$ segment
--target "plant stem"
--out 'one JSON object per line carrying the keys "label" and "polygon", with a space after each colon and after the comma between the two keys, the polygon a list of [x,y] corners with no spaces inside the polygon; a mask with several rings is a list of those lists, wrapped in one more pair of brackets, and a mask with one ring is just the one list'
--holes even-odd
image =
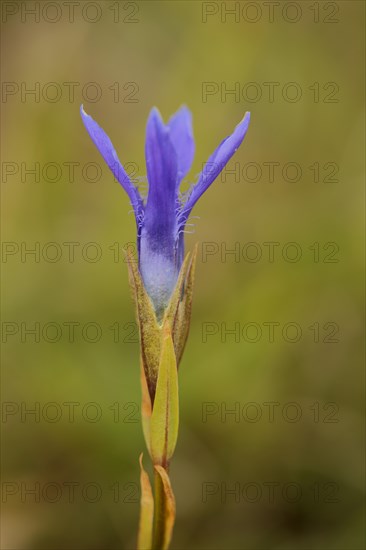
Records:
{"label": "plant stem", "polygon": [[160,476],[157,471],[154,471],[154,519],[153,542],[153,550],[163,550],[165,527],[165,502],[164,489],[162,481]]}

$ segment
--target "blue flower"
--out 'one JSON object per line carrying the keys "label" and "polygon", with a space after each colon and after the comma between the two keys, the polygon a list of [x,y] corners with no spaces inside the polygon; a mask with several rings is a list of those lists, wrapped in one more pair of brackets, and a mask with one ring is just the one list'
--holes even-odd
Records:
{"label": "blue flower", "polygon": [[192,129],[192,116],[187,107],[183,106],[172,116],[167,124],[164,123],[158,110],[154,107],[148,117],[145,150],[148,186],[148,193],[146,202],[132,183],[122,165],[108,136],[98,124],[81,108],[81,115],[88,133],[115,177],[127,193],[135,213],[137,228],[137,244],[139,260],[139,268],[146,289],[153,303],[158,317],[160,317],[168,303],[175,286],[184,255],[184,231],[187,220],[196,202],[218,176],[243,141],[249,125],[250,116],[248,112],[231,135],[224,139],[208,160],[196,183],[183,199],[179,192],[180,184],[189,171],[193,160],[195,147]]}

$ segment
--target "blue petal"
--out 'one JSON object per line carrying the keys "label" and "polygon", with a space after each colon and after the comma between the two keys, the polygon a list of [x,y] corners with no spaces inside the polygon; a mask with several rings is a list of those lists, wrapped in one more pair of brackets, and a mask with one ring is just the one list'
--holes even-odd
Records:
{"label": "blue petal", "polygon": [[126,192],[134,209],[138,227],[141,220],[141,214],[143,210],[143,203],[138,191],[129,178],[120,161],[110,139],[104,131],[93,119],[93,118],[84,111],[83,106],[81,106],[80,111],[83,122],[91,138],[108,166],[117,180],[119,182]]}
{"label": "blue petal", "polygon": [[179,223],[180,227],[184,226],[189,215],[192,209],[198,200],[213,182],[217,177],[240,146],[246,134],[250,120],[250,113],[248,111],[242,120],[236,127],[233,133],[223,140],[209,159],[200,175],[198,182],[193,188],[191,193],[187,201],[183,207],[179,219]]}
{"label": "blue petal", "polygon": [[153,108],[148,118],[147,127],[145,153],[147,171],[148,187],[148,195],[145,210],[145,226],[154,231],[157,228],[164,231],[164,239],[168,237],[172,238],[172,230],[175,226],[176,222],[176,214],[175,201],[177,193],[176,187],[177,173],[177,155],[170,138],[170,133],[168,128],[164,124],[158,110]]}
{"label": "blue petal", "polygon": [[177,251],[177,239],[178,235],[176,210],[177,188],[177,157],[175,149],[170,138],[170,129],[165,126],[157,109],[153,109],[148,118],[145,151],[148,183],[149,187],[141,235],[140,258],[140,270],[146,289],[154,304],[157,312],[166,306],[176,282],[179,270]]}
{"label": "blue petal", "polygon": [[171,140],[176,151],[178,166],[178,178],[177,185],[179,185],[182,180],[190,170],[193,161],[195,150],[195,145],[193,136],[192,119],[192,115],[190,111],[186,106],[182,106],[170,119],[167,126],[169,127]]}

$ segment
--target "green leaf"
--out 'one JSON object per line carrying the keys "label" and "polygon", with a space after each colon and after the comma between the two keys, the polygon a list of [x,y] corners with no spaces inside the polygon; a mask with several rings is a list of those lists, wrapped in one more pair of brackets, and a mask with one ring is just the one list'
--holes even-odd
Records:
{"label": "green leaf", "polygon": [[162,466],[157,465],[153,466],[160,477],[164,495],[162,505],[163,503],[161,532],[155,532],[155,548],[162,550],[168,550],[172,537],[172,536],[176,513],[176,508],[175,499],[167,471]]}
{"label": "green leaf", "polygon": [[179,416],[178,377],[176,360],[173,342],[170,328],[168,322],[163,326],[162,346],[156,391],[150,423],[150,446],[151,454],[154,464],[167,465],[174,451],[178,436]]}
{"label": "green leaf", "polygon": [[154,501],[150,481],[148,475],[144,469],[142,462],[143,454],[141,453],[139,460],[141,469],[140,478],[141,489],[140,508],[140,515],[138,535],[137,546],[137,550],[151,550],[152,546],[153,532],[154,506]]}

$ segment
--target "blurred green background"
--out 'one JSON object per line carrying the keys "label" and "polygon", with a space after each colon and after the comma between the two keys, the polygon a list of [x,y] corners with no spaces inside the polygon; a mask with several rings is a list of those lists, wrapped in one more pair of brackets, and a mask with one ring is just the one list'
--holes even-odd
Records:
{"label": "blurred green background", "polygon": [[[253,114],[248,136],[227,167],[240,173],[219,178],[194,210],[195,233],[187,236],[187,250],[200,241],[191,332],[180,371],[180,436],[171,471],[178,507],[172,550],[360,549],[364,547],[363,503],[364,423],[362,269],[363,265],[364,73],[364,2],[280,2],[271,16],[264,2],[107,2],[78,2],[72,19],[65,3],[42,3],[39,21],[25,10],[36,3],[3,2],[2,44],[3,196],[3,289],[2,548],[10,550],[134,549],[138,516],[139,453],[145,449],[139,419],[139,351],[122,247],[135,240],[135,227],[127,197],[109,173],[80,121],[80,103],[108,132],[121,159],[144,186],[144,142],[146,117],[155,104],[166,119],[184,102],[193,112],[197,154],[186,187],[195,180],[202,164],[248,110]],[[268,242],[276,243],[272,262],[268,256]],[[268,323],[277,323],[270,342]],[[268,163],[274,163],[274,178],[269,178]],[[236,247],[239,257],[224,253]],[[86,163],[98,163],[100,174]],[[289,260],[300,248],[298,261]],[[203,94],[209,82],[211,95]],[[236,95],[224,93],[236,87]],[[35,247],[36,255],[25,253]]]}

